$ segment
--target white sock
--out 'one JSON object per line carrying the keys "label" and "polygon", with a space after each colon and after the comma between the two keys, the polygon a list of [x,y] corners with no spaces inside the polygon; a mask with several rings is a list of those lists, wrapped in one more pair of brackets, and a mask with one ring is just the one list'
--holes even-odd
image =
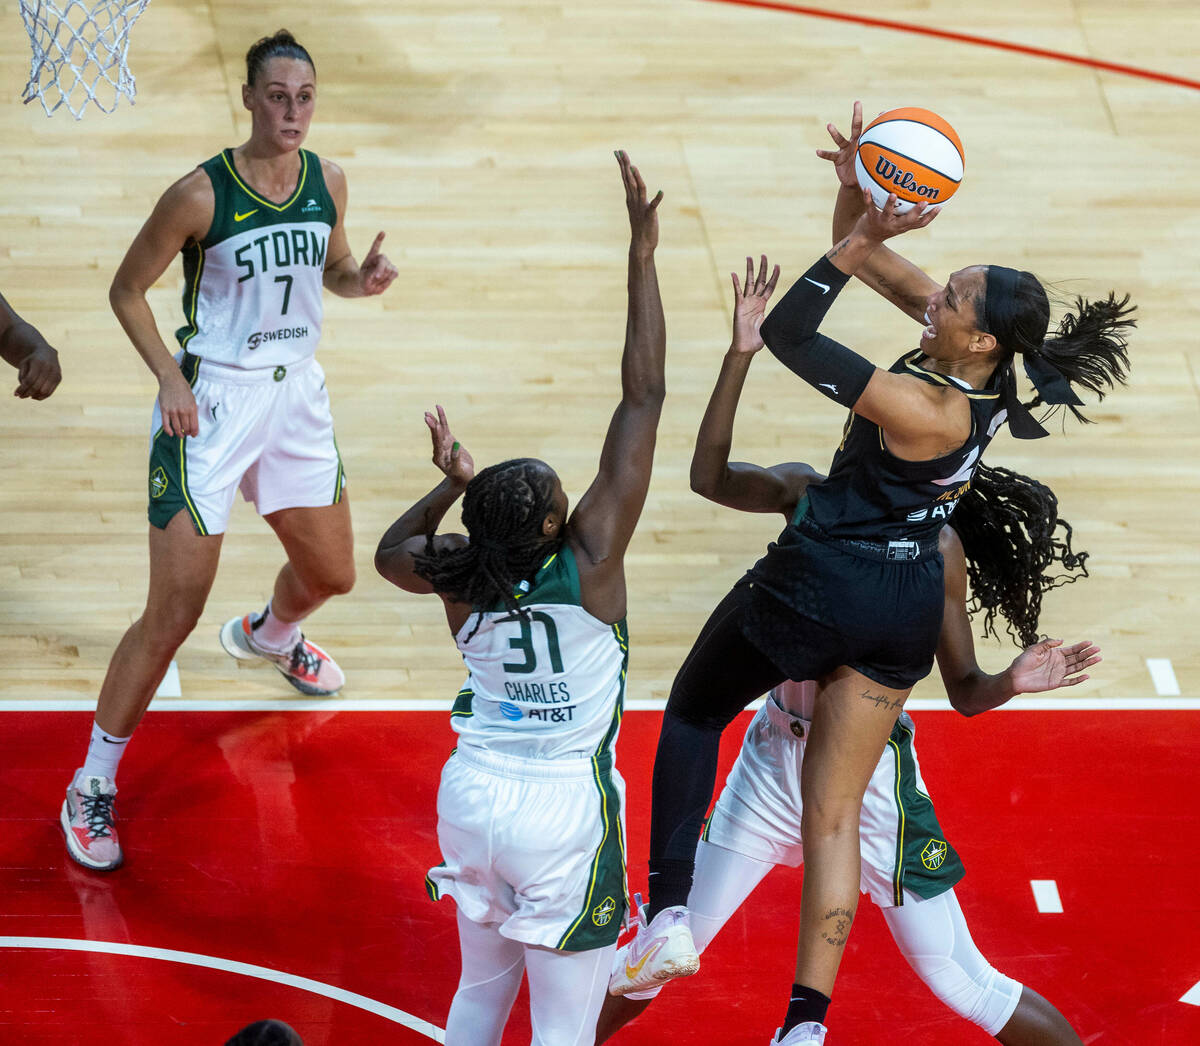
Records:
{"label": "white sock", "polygon": [[86,759],[84,765],[76,775],[76,779],[89,776],[99,776],[106,777],[115,782],[118,766],[130,737],[113,737],[106,732],[94,721]]}
{"label": "white sock", "polygon": [[302,637],[298,622],[283,622],[273,614],[270,601],[263,613],[262,620],[253,631],[254,642],[265,649],[279,652],[289,652]]}

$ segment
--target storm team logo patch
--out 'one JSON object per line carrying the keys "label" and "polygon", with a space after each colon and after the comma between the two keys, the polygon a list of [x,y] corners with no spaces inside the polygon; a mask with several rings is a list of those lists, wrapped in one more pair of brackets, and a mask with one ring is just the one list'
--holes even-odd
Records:
{"label": "storm team logo patch", "polygon": [[591,913],[591,919],[596,926],[606,926],[611,920],[616,910],[616,901],[610,896],[604,899]]}
{"label": "storm team logo patch", "polygon": [[150,498],[156,499],[162,496],[167,490],[169,483],[167,475],[162,467],[157,467],[151,475],[150,480]]}
{"label": "storm team logo patch", "polygon": [[941,867],[948,853],[948,848],[946,842],[941,840],[930,839],[921,853],[922,862],[927,869],[934,871]]}

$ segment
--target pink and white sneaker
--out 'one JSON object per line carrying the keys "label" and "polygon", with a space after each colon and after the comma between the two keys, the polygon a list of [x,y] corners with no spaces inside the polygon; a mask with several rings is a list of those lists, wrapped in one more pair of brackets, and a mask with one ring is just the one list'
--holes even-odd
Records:
{"label": "pink and white sneaker", "polygon": [[114,822],[116,818],[114,803],[117,789],[112,780],[102,776],[79,776],[77,771],[77,777],[67,789],[60,817],[68,852],[72,859],[85,868],[100,871],[114,870],[123,864],[123,854],[118,841]]}
{"label": "pink and white sneaker", "polygon": [[700,964],[690,928],[690,914],[684,906],[675,906],[661,910],[649,924],[639,896],[636,937],[617,952],[609,985],[609,994],[619,996],[643,992],[660,986],[671,979],[694,975]]}
{"label": "pink and white sneaker", "polygon": [[783,1029],[777,1029],[776,1037],[772,1039],[772,1046],[823,1046],[827,1032],[826,1026],[817,1022],[806,1022],[792,1028],[787,1035],[780,1037]]}
{"label": "pink and white sneaker", "polygon": [[261,625],[263,617],[248,615],[225,622],[220,631],[220,643],[227,653],[239,660],[263,659],[272,664],[300,692],[310,696],[329,696],[337,693],[345,682],[344,673],[327,653],[302,635],[293,647],[286,651],[274,651],[260,646],[254,639],[254,630]]}

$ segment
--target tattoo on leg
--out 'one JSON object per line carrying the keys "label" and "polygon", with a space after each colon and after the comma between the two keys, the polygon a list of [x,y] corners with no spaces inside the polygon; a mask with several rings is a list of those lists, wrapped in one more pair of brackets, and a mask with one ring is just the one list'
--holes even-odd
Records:
{"label": "tattoo on leg", "polygon": [[824,924],[821,931],[822,937],[827,943],[836,947],[844,947],[848,939],[848,935],[854,916],[854,910],[842,908],[833,908],[826,912],[823,918]]}
{"label": "tattoo on leg", "polygon": [[874,703],[877,707],[882,707],[888,710],[901,711],[904,703],[902,699],[898,698],[893,699],[884,694],[873,694],[866,690],[859,695],[860,699]]}

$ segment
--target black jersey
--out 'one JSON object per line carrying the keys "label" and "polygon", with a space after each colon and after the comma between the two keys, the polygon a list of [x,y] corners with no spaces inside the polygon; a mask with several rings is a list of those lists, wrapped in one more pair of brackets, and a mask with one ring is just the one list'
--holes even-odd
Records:
{"label": "black jersey", "polygon": [[826,480],[808,488],[808,514],[829,537],[879,542],[936,540],[936,535],[949,518],[959,498],[965,494],[985,449],[1007,415],[1002,403],[998,377],[994,377],[985,390],[976,390],[960,380],[927,370],[919,365],[925,357],[919,350],[902,357],[889,369],[891,373],[907,374],[933,384],[959,388],[969,399],[972,429],[966,441],[953,452],[928,461],[909,461],[896,457],[885,448],[881,427],[851,412]]}

